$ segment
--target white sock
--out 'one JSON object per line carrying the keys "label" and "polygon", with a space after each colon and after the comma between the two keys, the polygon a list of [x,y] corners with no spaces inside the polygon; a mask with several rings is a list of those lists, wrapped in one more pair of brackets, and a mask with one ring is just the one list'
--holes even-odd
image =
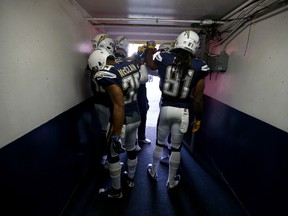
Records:
{"label": "white sock", "polygon": [[115,189],[120,189],[121,187],[121,171],[122,165],[121,167],[120,160],[119,162],[113,163],[109,163],[109,170],[111,181],[112,187]]}
{"label": "white sock", "polygon": [[175,182],[174,178],[176,174],[180,164],[181,157],[180,152],[176,152],[172,151],[171,154],[169,161],[169,170],[168,179],[170,187],[172,187],[176,185]]}
{"label": "white sock", "polygon": [[153,165],[152,169],[154,173],[157,173],[160,160],[162,156],[163,152],[163,147],[160,147],[156,145],[153,152],[153,160],[152,165]]}
{"label": "white sock", "polygon": [[136,158],[132,160],[128,158],[127,160],[128,176],[129,178],[133,179],[135,174],[138,162],[138,157],[136,157]]}

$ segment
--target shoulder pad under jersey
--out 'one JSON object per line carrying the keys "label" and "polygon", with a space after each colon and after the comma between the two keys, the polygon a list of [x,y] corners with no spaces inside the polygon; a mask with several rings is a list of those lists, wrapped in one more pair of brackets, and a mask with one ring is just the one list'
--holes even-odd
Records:
{"label": "shoulder pad under jersey", "polygon": [[94,79],[95,77],[98,81],[99,80],[103,78],[115,79],[117,78],[116,74],[113,73],[108,71],[99,71],[95,74]]}

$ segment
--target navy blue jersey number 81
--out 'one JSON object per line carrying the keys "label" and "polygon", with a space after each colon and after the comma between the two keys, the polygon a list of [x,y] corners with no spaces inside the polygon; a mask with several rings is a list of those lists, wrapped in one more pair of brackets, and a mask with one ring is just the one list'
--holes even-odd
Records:
{"label": "navy blue jersey number 81", "polygon": [[[177,96],[183,99],[187,98],[189,94],[190,87],[192,80],[194,72],[194,70],[189,70],[187,75],[181,81],[181,75],[178,73],[176,68],[171,66],[168,66],[166,70],[165,79],[162,92],[167,95],[174,97],[178,97]],[[179,94],[180,91],[180,95]]]}

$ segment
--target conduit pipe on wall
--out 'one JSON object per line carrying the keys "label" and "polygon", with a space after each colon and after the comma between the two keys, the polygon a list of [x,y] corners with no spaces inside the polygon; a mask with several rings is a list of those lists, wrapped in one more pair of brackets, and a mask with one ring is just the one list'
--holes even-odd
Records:
{"label": "conduit pipe on wall", "polygon": [[[90,17],[92,18],[86,18],[86,20],[91,21],[134,21],[149,22],[153,22],[157,23],[164,22],[170,22],[187,23],[196,24],[200,24],[200,25],[204,23],[205,24],[208,20],[185,20],[167,19],[149,18],[98,18],[100,17],[96,18]],[[216,21],[210,20],[209,19],[209,23],[214,24],[223,24],[226,22],[222,21]]]}
{"label": "conduit pipe on wall", "polygon": [[253,24],[255,24],[266,19],[279,14],[283,12],[288,10],[288,5],[287,5],[274,11],[265,15],[254,20],[249,21],[244,24],[243,27],[239,28],[232,32],[221,41],[220,42],[219,44],[221,45],[222,44],[226,41],[227,41],[224,46],[223,49],[224,51],[228,45],[232,40],[249,26]]}
{"label": "conduit pipe on wall", "polygon": [[[134,28],[153,28],[172,29],[180,29],[191,28],[190,26],[186,26],[164,25],[148,25],[142,24],[144,25],[134,24],[102,24],[93,24],[93,26],[101,28],[113,28],[117,27]],[[198,30],[202,29],[201,28],[193,27],[193,29]]]}
{"label": "conduit pipe on wall", "polygon": [[231,12],[225,16],[220,20],[223,20],[228,19],[233,16],[247,6],[256,1],[254,0],[250,0],[246,2]]}

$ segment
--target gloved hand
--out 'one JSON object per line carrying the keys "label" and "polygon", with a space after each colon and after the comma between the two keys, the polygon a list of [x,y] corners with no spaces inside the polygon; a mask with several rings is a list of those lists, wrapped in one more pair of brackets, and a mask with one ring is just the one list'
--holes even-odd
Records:
{"label": "gloved hand", "polygon": [[124,144],[122,144],[121,138],[118,136],[111,136],[110,139],[111,145],[115,152],[118,154],[125,152],[126,150],[124,146]]}
{"label": "gloved hand", "polygon": [[142,53],[141,55],[138,55],[137,59],[140,64],[144,64],[146,60],[146,53]]}
{"label": "gloved hand", "polygon": [[144,53],[146,49],[146,45],[142,45],[144,46],[139,46],[138,49],[138,54],[140,54]]}
{"label": "gloved hand", "polygon": [[156,45],[156,42],[153,40],[148,41],[146,42],[147,46],[147,48],[155,49]]}
{"label": "gloved hand", "polygon": [[145,49],[146,51],[146,45],[142,45],[144,46],[138,47],[137,58],[138,62],[141,62],[139,63],[143,62],[144,63],[146,58],[146,54]]}
{"label": "gloved hand", "polygon": [[201,121],[199,120],[194,120],[192,123],[193,129],[192,127],[192,132],[196,132],[200,129]]}

